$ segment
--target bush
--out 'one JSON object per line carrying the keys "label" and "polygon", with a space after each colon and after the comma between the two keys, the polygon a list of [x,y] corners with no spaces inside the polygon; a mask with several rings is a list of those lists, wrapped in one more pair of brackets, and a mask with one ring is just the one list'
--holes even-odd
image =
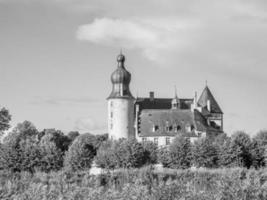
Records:
{"label": "bush", "polygon": [[196,167],[214,168],[218,166],[218,152],[216,146],[210,140],[206,138],[203,138],[196,141],[193,146],[192,155],[193,162]]}
{"label": "bush", "polygon": [[178,169],[185,169],[191,167],[192,154],[191,149],[191,144],[189,139],[182,136],[177,136],[171,144],[169,148],[169,153],[170,159],[169,157],[170,162],[168,167]]}
{"label": "bush", "polygon": [[262,169],[260,170],[232,169],[208,170],[171,170],[160,172],[146,168],[139,169],[122,170],[112,173],[102,174],[98,176],[92,176],[87,172],[83,171],[75,172],[67,172],[63,171],[57,172],[28,174],[30,173],[11,173],[4,171],[0,171],[0,199],[13,199],[24,200],[47,199],[79,199],[83,200],[87,199],[91,200],[114,199],[144,199],[151,200],[184,199],[193,200],[197,199],[204,200],[231,200],[229,199],[242,200],[246,199],[253,200],[263,200],[267,199],[267,171]]}
{"label": "bush", "polygon": [[143,143],[144,153],[144,157],[145,155],[144,159],[147,165],[148,164],[156,164],[158,161],[158,146],[154,143],[150,141],[148,141]]}
{"label": "bush", "polygon": [[64,163],[65,167],[71,170],[81,170],[90,169],[93,161],[94,156],[96,155],[95,140],[95,136],[92,135],[88,133],[87,134],[83,134],[78,136],[71,145],[69,149],[66,154]]}

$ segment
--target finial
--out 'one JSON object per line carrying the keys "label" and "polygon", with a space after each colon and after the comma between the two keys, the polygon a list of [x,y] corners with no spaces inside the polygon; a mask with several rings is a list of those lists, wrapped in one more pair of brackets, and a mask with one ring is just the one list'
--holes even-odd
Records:
{"label": "finial", "polygon": [[124,68],[125,57],[122,53],[122,49],[120,49],[120,53],[117,57],[118,67],[120,67]]}
{"label": "finial", "polygon": [[122,55],[122,48],[120,48],[120,55]]}
{"label": "finial", "polygon": [[208,85],[208,81],[206,79],[205,84],[207,88]]}
{"label": "finial", "polygon": [[177,98],[177,89],[175,84],[174,86],[175,94],[175,98]]}

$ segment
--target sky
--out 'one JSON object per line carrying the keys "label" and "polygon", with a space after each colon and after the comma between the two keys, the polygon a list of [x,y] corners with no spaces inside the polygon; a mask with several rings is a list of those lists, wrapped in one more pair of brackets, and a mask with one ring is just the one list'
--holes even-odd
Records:
{"label": "sky", "polygon": [[254,134],[258,131],[267,128],[267,24],[267,0],[148,0],[45,0],[0,0],[0,106],[8,108],[12,116],[11,126],[28,119],[40,130],[47,128],[55,128],[66,132],[74,130],[98,134],[107,132],[107,98],[111,91],[110,75],[117,67],[116,58],[121,48],[126,57],[126,68],[133,75],[130,87],[133,94],[142,97],[148,96],[149,91],[155,91],[155,97],[170,98],[174,96],[174,86],[177,87],[178,96],[182,98],[192,98],[196,92],[200,95],[205,86],[206,79],[210,89],[224,112],[224,129],[229,135],[238,130],[243,130],[250,134]]}

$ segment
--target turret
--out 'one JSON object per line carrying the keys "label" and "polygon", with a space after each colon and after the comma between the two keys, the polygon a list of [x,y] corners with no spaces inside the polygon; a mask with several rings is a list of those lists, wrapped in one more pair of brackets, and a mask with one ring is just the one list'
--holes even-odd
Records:
{"label": "turret", "polygon": [[175,94],[174,98],[173,98],[171,103],[172,105],[172,109],[180,109],[181,107],[181,103],[179,98],[178,97],[176,87],[175,88]]}
{"label": "turret", "polygon": [[120,53],[117,58],[118,65],[116,70],[112,73],[111,77],[112,87],[112,91],[108,98],[107,97],[108,103],[108,128],[109,138],[114,139],[127,138],[134,137],[134,100],[135,100],[130,91],[129,85],[131,80],[131,75],[125,68],[124,64],[125,60],[125,56]]}
{"label": "turret", "polygon": [[198,105],[202,107],[202,112],[209,117],[208,118],[208,123],[215,128],[221,131],[223,131],[223,113],[221,109],[211,92],[208,86],[206,85],[198,101]]}

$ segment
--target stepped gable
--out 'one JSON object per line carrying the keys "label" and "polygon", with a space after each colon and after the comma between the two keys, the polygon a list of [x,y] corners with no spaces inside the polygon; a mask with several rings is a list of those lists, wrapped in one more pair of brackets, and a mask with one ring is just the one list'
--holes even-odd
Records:
{"label": "stepped gable", "polygon": [[207,87],[209,86],[206,86],[203,91],[198,101],[198,105],[206,109],[207,109],[207,101],[210,100],[210,103],[211,111],[209,112],[214,113],[223,114],[222,110],[221,109],[211,92],[209,88]]}

